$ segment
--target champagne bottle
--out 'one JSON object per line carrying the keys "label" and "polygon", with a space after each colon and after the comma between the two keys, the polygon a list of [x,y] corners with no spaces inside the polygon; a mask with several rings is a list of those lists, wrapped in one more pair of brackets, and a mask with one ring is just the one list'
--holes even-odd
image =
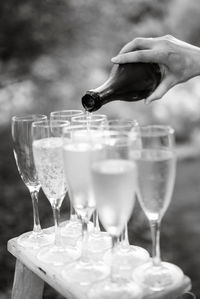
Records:
{"label": "champagne bottle", "polygon": [[85,109],[90,112],[96,111],[102,106],[107,103],[118,100],[123,101],[133,102],[141,100],[147,98],[156,88],[159,84],[161,80],[161,71],[159,65],[154,63],[130,63],[126,64],[114,65],[111,72],[109,77],[105,83],[99,87],[89,90],[82,98],[82,104]]}

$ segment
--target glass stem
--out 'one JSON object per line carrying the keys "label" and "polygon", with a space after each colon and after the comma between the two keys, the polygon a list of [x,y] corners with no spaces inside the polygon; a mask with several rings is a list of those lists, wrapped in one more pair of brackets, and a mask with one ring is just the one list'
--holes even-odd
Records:
{"label": "glass stem", "polygon": [[121,242],[122,248],[127,248],[129,246],[128,231],[128,227],[127,223],[126,223],[123,231],[121,237]]}
{"label": "glass stem", "polygon": [[119,238],[115,236],[112,236],[112,250],[111,255],[112,253],[111,260],[111,266],[110,273],[111,281],[114,282],[116,281],[116,266],[115,264],[114,257],[117,245],[118,245]]}
{"label": "glass stem", "polygon": [[40,233],[41,233],[41,228],[39,216],[38,201],[38,196],[39,190],[33,190],[33,191],[31,190],[30,192],[32,200],[33,214],[33,232],[37,234]]}
{"label": "glass stem", "polygon": [[72,204],[71,197],[72,196],[70,192],[71,191],[68,191],[69,203],[70,215],[69,216],[71,221],[77,220],[77,218],[78,218],[74,208]]}
{"label": "glass stem", "polygon": [[88,260],[88,252],[87,248],[88,244],[88,222],[84,219],[82,219],[82,248],[81,261],[83,262],[87,262]]}
{"label": "glass stem", "polygon": [[73,221],[77,220],[77,216],[74,208],[73,207],[72,203],[71,202],[70,200],[70,220]]}
{"label": "glass stem", "polygon": [[61,241],[60,224],[60,209],[57,205],[53,205],[52,207],[54,220],[55,232],[55,246],[60,247],[61,247]]}
{"label": "glass stem", "polygon": [[161,264],[160,251],[160,221],[158,220],[156,221],[150,221],[151,232],[152,236],[152,253],[153,265],[155,266],[159,266]]}
{"label": "glass stem", "polygon": [[99,221],[98,217],[98,213],[96,209],[95,209],[93,213],[93,220],[94,228],[94,232],[99,232],[100,230]]}

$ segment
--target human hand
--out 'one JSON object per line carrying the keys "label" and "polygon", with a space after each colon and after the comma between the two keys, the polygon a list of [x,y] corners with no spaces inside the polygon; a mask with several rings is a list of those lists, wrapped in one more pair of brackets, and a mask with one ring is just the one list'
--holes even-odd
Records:
{"label": "human hand", "polygon": [[163,291],[155,292],[150,293],[144,296],[144,299],[181,299],[183,294],[191,289],[191,283],[190,279],[186,276],[184,276],[184,278],[182,282],[180,282],[180,284],[175,287],[174,286],[173,284],[164,290]]}
{"label": "human hand", "polygon": [[200,75],[200,48],[197,47],[177,39],[169,35],[153,38],[137,38],[131,41],[125,45],[117,56],[112,58],[111,61],[116,64],[132,63],[136,62],[153,63],[157,63],[161,66],[162,78],[161,82],[154,92],[146,99],[147,102],[151,102],[155,100],[159,99],[170,89],[175,85],[186,81],[195,76]]}

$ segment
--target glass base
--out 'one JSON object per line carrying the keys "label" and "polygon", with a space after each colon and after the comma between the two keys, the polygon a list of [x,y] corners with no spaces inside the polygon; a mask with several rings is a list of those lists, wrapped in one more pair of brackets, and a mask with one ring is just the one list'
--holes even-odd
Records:
{"label": "glass base", "polygon": [[54,265],[55,266],[60,266],[65,264],[66,263],[70,263],[73,261],[77,260],[80,256],[80,251],[78,248],[72,247],[59,247],[54,245],[53,247],[47,247],[40,250],[37,256],[37,258],[41,261],[45,263]]}
{"label": "glass base", "polygon": [[75,236],[79,235],[78,236],[82,235],[81,234],[82,228],[81,222],[77,219],[75,220],[71,220],[64,222],[60,224],[61,229],[61,233],[63,236],[67,235],[66,236],[70,235]]}
{"label": "glass base", "polygon": [[103,279],[109,275],[109,268],[102,262],[85,262],[80,260],[76,262],[69,265],[67,265],[66,269],[64,269],[62,273],[65,280],[66,280],[70,283],[74,284],[78,284],[83,287],[86,287],[91,284],[99,280]]}
{"label": "glass base", "polygon": [[153,291],[160,291],[167,288],[168,287],[172,288],[173,286],[176,287],[176,285],[180,285],[184,278],[184,274],[182,270],[177,266],[173,264],[164,262],[163,263],[162,261],[160,266],[154,266],[152,262],[148,263],[138,267],[133,273],[133,279],[144,286]]}
{"label": "glass base", "polygon": [[105,252],[111,249],[112,245],[112,240],[110,236],[107,232],[98,231],[94,232],[94,231],[90,233],[89,232],[87,244],[88,246],[88,251],[91,258],[98,259],[102,259]]}
{"label": "glass base", "polygon": [[119,245],[116,249],[115,253],[114,254],[112,258],[111,256],[111,252],[109,252],[104,256],[104,260],[105,260],[107,264],[111,264],[111,260],[113,257],[115,268],[116,266],[116,276],[128,280],[132,280],[132,272],[139,266],[143,264],[148,262],[150,259],[149,253],[143,248],[138,246],[129,245],[125,246],[127,247]]}
{"label": "glass base", "polygon": [[18,237],[17,241],[18,245],[19,245],[25,248],[38,249],[38,248],[52,244],[54,241],[54,237],[51,235],[50,234],[46,234],[42,231],[38,233],[34,232],[29,232],[25,233]]}
{"label": "glass base", "polygon": [[89,291],[89,298],[92,299],[139,299],[143,298],[143,294],[141,288],[134,282],[129,282],[121,281],[123,282],[117,281],[112,281],[109,277],[109,279],[99,282],[93,285],[91,289]]}
{"label": "glass base", "polygon": [[[76,246],[81,247],[82,233],[82,226],[81,222],[77,219],[73,220],[61,223],[60,228],[61,226],[61,233],[62,243],[65,247],[65,245]],[[90,222],[88,224],[88,231],[92,231],[93,229],[93,224],[94,223]]]}
{"label": "glass base", "polygon": [[[80,220],[78,219],[73,219],[75,220],[71,220],[60,223],[61,231],[62,236],[69,235],[73,235],[71,236],[78,235],[80,236],[82,233],[82,225]],[[89,232],[93,230],[94,226],[92,222],[90,221],[88,224],[88,230]]]}
{"label": "glass base", "polygon": [[77,218],[76,220],[72,220],[65,222],[60,225],[61,229],[61,234],[62,242],[64,246],[67,245],[75,246],[77,245],[77,241],[81,238],[82,231],[82,227],[81,223]]}
{"label": "glass base", "polygon": [[123,259],[125,263],[127,263],[131,264],[131,266],[135,268],[145,263],[150,260],[150,256],[148,252],[148,251],[141,247],[132,245],[131,245],[124,246],[119,246],[119,249],[116,255]]}

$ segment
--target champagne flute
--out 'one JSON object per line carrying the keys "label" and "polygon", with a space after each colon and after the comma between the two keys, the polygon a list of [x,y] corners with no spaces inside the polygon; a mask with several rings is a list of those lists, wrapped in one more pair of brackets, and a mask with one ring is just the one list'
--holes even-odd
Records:
{"label": "champagne flute", "polygon": [[[93,190],[97,204],[100,219],[104,227],[111,236],[113,244],[112,251],[112,257],[116,256],[115,253],[118,249],[118,239],[122,232],[124,227],[131,215],[134,206],[136,185],[136,165],[129,157],[129,150],[132,143],[132,139],[129,133],[124,131],[106,131],[103,141],[105,145],[105,153],[100,161],[92,161],[92,168]],[[89,292],[89,298],[93,299],[102,298],[124,298],[128,299],[135,298],[142,298],[142,292],[140,288],[136,283],[125,280],[119,275],[118,266],[116,263],[114,258],[111,258],[111,265],[110,276],[104,280],[94,283]],[[122,147],[124,154],[122,158],[121,154]]]}
{"label": "champagne flute", "polygon": [[90,114],[86,113],[86,114],[78,116],[73,116],[71,120],[74,125],[83,124],[87,124],[88,126],[92,124],[92,125],[103,126],[107,123],[107,116],[104,114]]}
{"label": "champagne flute", "polygon": [[[99,219],[97,210],[95,209],[93,213],[93,217],[94,229],[89,235],[87,245],[88,243],[88,248],[90,251],[91,255],[93,255],[95,259],[99,257],[100,258],[102,258],[103,252],[111,248],[112,244],[111,239],[108,233],[104,231],[104,232],[100,230]],[[80,116],[76,116],[72,118],[72,124],[79,125],[81,124],[86,126],[89,131],[91,126],[98,126],[103,129],[107,124],[107,116],[104,114],[90,114],[86,113],[86,114]]]}
{"label": "champagne flute", "polygon": [[32,144],[32,140],[31,127],[33,122],[39,120],[46,120],[47,116],[39,114],[32,114],[24,116],[12,116],[12,135],[14,147],[14,154],[18,170],[23,181],[27,187],[31,195],[32,200],[33,212],[33,229],[32,233],[26,233],[18,238],[18,244],[24,247],[37,248],[41,246],[46,245],[51,242],[51,238],[48,237],[41,229],[38,207],[38,194],[41,186],[37,175],[33,158]]}
{"label": "champagne flute", "polygon": [[[70,215],[69,220],[62,228],[61,233],[63,237],[66,236],[69,241],[68,237],[71,236],[71,238],[72,242],[76,241],[78,236],[79,238],[81,234],[81,223],[77,216],[72,204],[71,201],[70,197],[69,196],[70,210]],[[71,124],[72,117],[84,115],[82,110],[74,109],[71,110],[62,110],[54,111],[50,113],[50,121],[54,120],[58,120],[69,121]]]}
{"label": "champagne flute", "polygon": [[64,120],[71,121],[71,118],[77,116],[83,115],[85,113],[81,110],[75,109],[71,109],[67,110],[62,110],[52,111],[50,114],[50,120],[61,120],[66,121]]}
{"label": "champagne flute", "polygon": [[103,154],[102,144],[100,143],[101,135],[101,130],[99,126],[91,126],[89,131],[87,124],[73,125],[65,128],[63,135],[64,144],[63,149],[65,174],[69,187],[72,202],[77,214],[80,218],[82,223],[82,252],[81,257],[77,262],[67,266],[63,272],[63,277],[71,283],[78,284],[82,286],[86,286],[96,279],[101,279],[108,275],[108,269],[105,264],[100,261],[93,261],[88,250],[88,223],[96,206],[96,205],[92,189],[91,172],[90,170],[91,160],[98,161]]}
{"label": "champagne flute", "polygon": [[70,125],[68,121],[63,121],[55,120],[53,121],[41,121],[32,123],[33,145],[33,152],[36,169],[43,190],[52,207],[55,229],[55,237],[54,246],[48,247],[40,250],[37,256],[39,260],[49,264],[58,265],[58,266],[76,259],[79,257],[79,249],[67,244],[63,247],[60,231],[60,208],[67,191],[67,186],[64,173],[62,146],[62,129]]}
{"label": "champagne flute", "polygon": [[[115,253],[115,259],[118,264],[121,271],[121,275],[125,278],[130,279],[132,274],[132,269],[140,265],[149,260],[149,253],[143,248],[138,246],[130,245],[128,235],[128,225],[129,224],[125,223],[125,227],[120,238],[118,249]],[[127,119],[112,119],[107,121],[107,129],[111,132],[119,131],[122,132],[126,132],[127,134],[131,134],[131,130],[139,127],[137,120]],[[129,156],[129,152],[126,147],[124,148],[122,144],[118,152],[120,157],[127,159]],[[137,146],[137,139],[134,145],[133,141],[132,144],[132,148]],[[134,136],[132,134],[132,141]],[[107,257],[108,259],[109,252]]]}
{"label": "champagne flute", "polygon": [[152,237],[152,261],[143,265],[138,267],[134,272],[133,277],[139,282],[154,291],[160,291],[181,281],[184,276],[182,270],[176,266],[170,263],[162,262],[160,255],[160,227],[161,221],[170,203],[174,186],[176,169],[176,161],[174,149],[174,131],[172,127],[155,125],[153,126],[148,126],[140,127],[137,135],[140,141],[140,149],[131,152],[132,158],[136,163],[138,172],[137,183],[137,195],[141,206],[149,221]]}

